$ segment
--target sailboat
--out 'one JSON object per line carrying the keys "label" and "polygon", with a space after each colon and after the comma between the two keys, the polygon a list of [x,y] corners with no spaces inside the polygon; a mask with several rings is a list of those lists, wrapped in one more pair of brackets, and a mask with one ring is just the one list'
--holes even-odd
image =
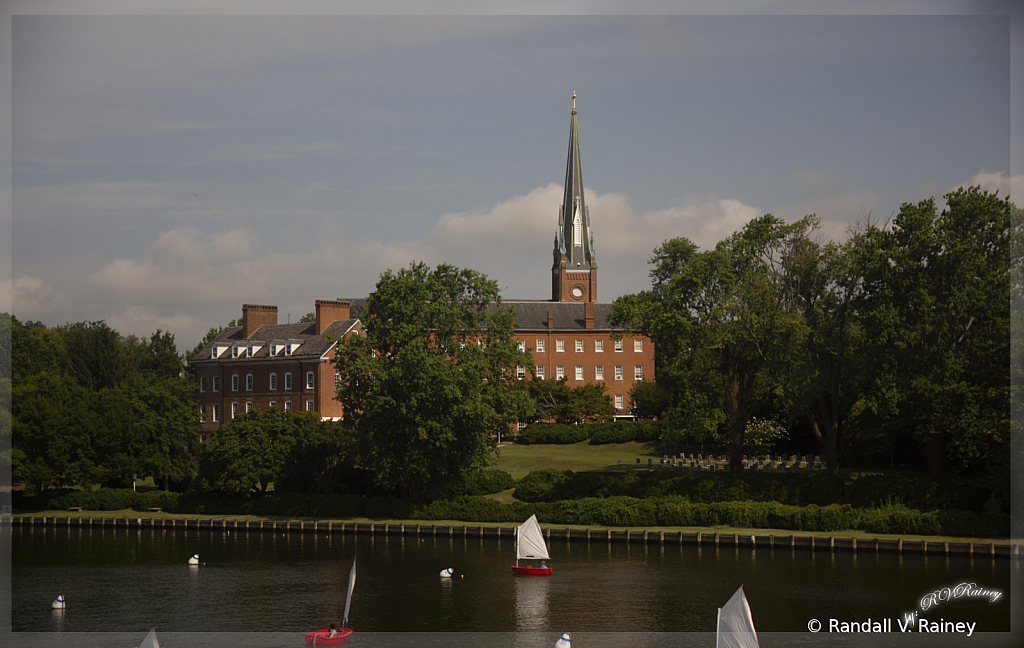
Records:
{"label": "sailboat", "polygon": [[327,630],[313,631],[306,633],[305,638],[305,643],[309,645],[318,646],[329,646],[340,645],[352,634],[353,630],[348,627],[348,618],[356,577],[356,560],[354,556],[350,573],[344,613],[342,623],[342,627],[335,630],[332,623],[332,628]]}
{"label": "sailboat", "polygon": [[750,608],[741,585],[739,588],[723,607],[718,609],[718,615],[716,635],[716,648],[760,648],[752,620]]}
{"label": "sailboat", "polygon": [[155,626],[153,626],[149,632],[142,641],[137,648],[159,648],[160,645],[155,631]]}
{"label": "sailboat", "polygon": [[531,515],[531,517],[518,527],[516,534],[516,546],[517,554],[516,565],[511,567],[514,573],[528,575],[551,575],[554,571],[542,563],[540,567],[519,566],[520,560],[545,561],[549,556],[543,534],[535,515]]}

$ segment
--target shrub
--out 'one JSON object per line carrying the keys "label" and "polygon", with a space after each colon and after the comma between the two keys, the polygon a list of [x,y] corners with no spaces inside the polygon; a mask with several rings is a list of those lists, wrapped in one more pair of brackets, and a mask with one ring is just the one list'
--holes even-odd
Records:
{"label": "shrub", "polygon": [[588,439],[590,434],[590,426],[555,423],[532,423],[518,433],[514,443],[527,445],[536,444],[571,444],[580,442]]}

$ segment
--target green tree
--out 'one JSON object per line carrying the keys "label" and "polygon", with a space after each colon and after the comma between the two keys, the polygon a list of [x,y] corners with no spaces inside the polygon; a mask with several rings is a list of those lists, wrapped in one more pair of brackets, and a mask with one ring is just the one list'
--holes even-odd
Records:
{"label": "green tree", "polygon": [[496,433],[532,415],[532,404],[523,390],[514,388],[516,366],[533,367],[530,355],[519,351],[513,337],[514,311],[501,305],[497,284],[476,272],[442,264],[432,270],[422,263],[412,263],[408,269],[384,272],[368,299],[364,322],[366,336],[352,336],[339,343],[335,364],[341,378],[338,396],[359,440],[360,455],[380,486],[407,494],[435,493],[467,472],[485,466],[492,455]]}
{"label": "green tree", "polygon": [[645,379],[634,383],[629,392],[632,414],[638,419],[656,419],[662,417],[669,406],[669,394],[654,381]]}
{"label": "green tree", "polygon": [[871,342],[865,352],[874,360],[866,373],[863,394],[853,406],[851,418],[858,430],[881,428],[894,437],[910,438],[928,450],[930,470],[940,470],[943,458],[958,470],[982,469],[1008,451],[1010,326],[1009,283],[1012,203],[978,188],[960,189],[945,196],[946,206],[939,214],[933,199],[903,205],[889,228],[869,227],[859,234],[855,249],[864,287],[857,306],[863,316],[865,338]]}
{"label": "green tree", "polygon": [[699,253],[695,244],[684,238],[669,240],[655,251],[652,290],[617,299],[609,319],[612,324],[649,335],[655,344],[659,382],[669,389],[673,399],[672,414],[679,426],[695,430],[698,437],[713,438],[715,426],[725,425],[732,471],[740,471],[746,425],[752,414],[778,396],[795,366],[796,351],[807,330],[797,310],[792,283],[786,281],[786,263],[818,223],[812,215],[790,225],[769,214],[754,220],[710,251]]}
{"label": "green tree", "polygon": [[527,391],[533,402],[536,420],[552,420],[557,423],[572,424],[595,422],[609,420],[613,417],[615,410],[611,398],[605,392],[605,383],[590,383],[574,387],[568,387],[566,379],[534,379],[525,383]]}
{"label": "green tree", "polygon": [[262,494],[283,475],[293,449],[309,428],[319,422],[319,413],[306,411],[294,414],[274,407],[262,412],[256,411],[240,414],[220,427],[211,440],[204,445],[199,462],[199,475],[207,489],[230,493],[248,494],[254,490]]}

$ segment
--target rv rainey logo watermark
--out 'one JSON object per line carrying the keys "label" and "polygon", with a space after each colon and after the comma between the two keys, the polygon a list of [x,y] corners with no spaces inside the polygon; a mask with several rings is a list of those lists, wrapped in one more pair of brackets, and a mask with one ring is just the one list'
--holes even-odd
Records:
{"label": "rv rainey logo watermark", "polygon": [[[954,633],[972,636],[977,626],[977,622],[937,620],[933,621],[919,616],[919,611],[907,612],[900,618],[894,620],[890,618],[846,621],[837,619],[829,619],[824,623],[818,619],[809,620],[807,627],[810,632],[851,633],[891,633],[896,628],[899,632],[942,633]],[[920,611],[924,611],[952,600],[983,598],[994,604],[1004,596],[1001,591],[982,588],[975,583],[964,582],[953,586],[946,587],[924,594],[919,601]]]}
{"label": "rv rainey logo watermark", "polygon": [[973,583],[964,582],[952,587],[945,587],[926,594],[920,599],[920,610],[925,611],[932,607],[954,599],[967,598],[988,598],[991,603],[996,603],[1002,596],[1002,592],[995,590],[990,590],[982,588]]}

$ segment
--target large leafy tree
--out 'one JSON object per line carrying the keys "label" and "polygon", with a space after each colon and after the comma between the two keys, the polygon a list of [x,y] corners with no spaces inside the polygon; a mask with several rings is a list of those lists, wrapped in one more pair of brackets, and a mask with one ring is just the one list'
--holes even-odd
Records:
{"label": "large leafy tree", "polygon": [[256,411],[241,414],[220,427],[212,440],[204,444],[199,464],[199,475],[206,488],[228,493],[248,494],[254,491],[263,493],[284,474],[295,446],[300,443],[308,429],[319,422],[319,413],[306,411],[295,413],[274,408],[262,412]]}
{"label": "large leafy tree", "polygon": [[527,419],[532,412],[532,403],[524,391],[513,387],[516,366],[532,366],[530,355],[519,351],[513,338],[514,311],[501,305],[497,284],[478,272],[442,264],[433,269],[415,262],[409,268],[383,274],[368,299],[363,319],[366,336],[352,336],[340,342],[335,362],[341,378],[338,397],[358,437],[361,458],[374,473],[378,486],[409,495],[436,492],[468,472],[486,465],[493,452],[495,435],[517,421]]}
{"label": "large leafy tree", "polygon": [[980,468],[1007,452],[1009,438],[1010,276],[1011,202],[978,188],[960,189],[945,196],[946,208],[938,212],[934,199],[903,205],[889,228],[868,227],[855,240],[856,261],[865,285],[857,304],[863,318],[868,355],[873,359],[867,373],[862,397],[854,404],[852,420],[860,430],[883,427],[892,436],[909,437],[929,450],[930,468],[939,471],[943,458],[959,469]]}
{"label": "large leafy tree", "polygon": [[650,335],[656,346],[659,382],[674,397],[672,414],[681,425],[696,430],[695,437],[711,438],[719,426],[724,426],[732,469],[739,471],[744,448],[744,430],[752,414],[783,393],[782,386],[795,369],[797,349],[807,330],[797,310],[794,286],[787,279],[787,263],[818,222],[812,215],[790,225],[769,214],[751,221],[745,227],[709,251],[699,252],[696,245],[683,237],[667,241],[654,252],[651,290],[617,299],[610,317],[611,323]]}

